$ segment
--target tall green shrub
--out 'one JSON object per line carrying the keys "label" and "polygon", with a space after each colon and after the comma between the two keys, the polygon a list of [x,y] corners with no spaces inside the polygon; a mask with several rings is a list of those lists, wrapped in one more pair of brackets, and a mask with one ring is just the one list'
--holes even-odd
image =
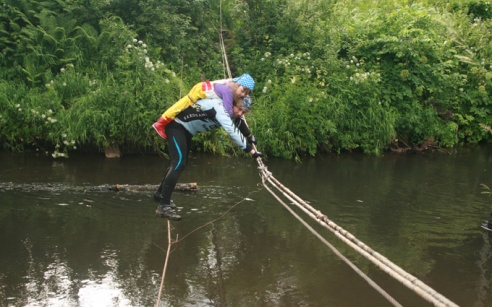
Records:
{"label": "tall green shrub", "polygon": [[[392,109],[397,116],[395,126],[396,135],[410,143],[420,143],[425,139],[433,139],[443,146],[452,146],[459,143],[459,133],[468,124],[461,120],[462,115],[468,118],[470,114],[467,110],[465,115],[457,106],[462,103],[460,97],[465,93],[478,93],[477,89],[466,85],[466,77],[462,68],[463,63],[460,59],[460,51],[457,47],[457,38],[453,31],[452,16],[447,12],[416,4],[405,6],[393,2],[375,10],[368,8],[356,8],[348,7],[336,11],[338,15],[337,21],[345,20],[333,30],[340,30],[339,42],[341,47],[339,57],[348,61],[352,55],[362,60],[369,66],[377,68],[381,75],[381,100],[383,104]],[[479,123],[473,120],[472,125],[477,128]],[[478,102],[478,97],[474,97],[473,105]],[[351,18],[345,18],[350,12]],[[347,5],[340,3],[340,7]],[[488,113],[482,108],[482,112]]]}

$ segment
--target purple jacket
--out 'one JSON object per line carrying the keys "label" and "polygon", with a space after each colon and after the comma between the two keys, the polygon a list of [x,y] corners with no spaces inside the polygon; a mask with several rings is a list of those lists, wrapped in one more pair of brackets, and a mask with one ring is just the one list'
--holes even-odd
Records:
{"label": "purple jacket", "polygon": [[214,84],[214,91],[222,100],[224,106],[226,110],[232,119],[233,112],[233,108],[234,100],[232,89],[228,86],[224,84]]}

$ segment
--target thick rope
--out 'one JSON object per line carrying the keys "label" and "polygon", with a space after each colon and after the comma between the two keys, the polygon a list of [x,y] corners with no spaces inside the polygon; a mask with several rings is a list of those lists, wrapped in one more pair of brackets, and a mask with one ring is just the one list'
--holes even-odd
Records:
{"label": "thick rope", "polygon": [[350,267],[360,276],[382,295],[391,303],[395,306],[402,306],[392,297],[378,285],[356,266],[347,258],[342,254],[331,244],[324,238],[318,233],[299,216],[268,187],[264,182],[265,187],[282,205],[312,233],[316,236],[338,256],[343,261]]}
{"label": "thick rope", "polygon": [[[272,174],[266,170],[266,168],[263,164],[261,158],[257,158],[257,161],[262,172],[263,184],[268,191],[283,204],[285,208],[289,210],[298,220],[329,247],[332,251],[352,268],[356,272],[364,279],[375,289],[380,293],[390,302],[395,306],[401,306],[398,302],[387,293],[366,275],[352,263],[348,259],[338,252],[338,250],[323,238],[312,228],[306,223],[285,204],[281,200],[265,183],[265,178],[273,178]],[[227,54],[225,48],[223,39],[222,24],[222,9],[220,9],[220,35],[221,47],[223,59],[227,68],[229,78],[232,78],[228,63],[227,58]],[[247,126],[247,122],[244,116],[242,117]],[[254,149],[256,150],[256,146],[253,144]],[[222,0],[220,6],[220,8],[222,4]]]}
{"label": "thick rope", "polygon": [[[381,269],[423,298],[437,306],[457,306],[457,305],[437,292],[415,277],[405,271],[360,241],[354,236],[333,222],[325,215],[308,204],[284,186],[274,178],[271,172],[268,172],[260,158],[258,158],[260,173],[264,186],[268,183],[280,192],[295,205],[323,226],[331,231],[344,242],[353,248]],[[271,189],[267,189],[278,199],[280,199]],[[374,288],[387,298],[387,296],[377,288]],[[320,234],[315,235],[321,239]],[[290,213],[294,212],[289,208]]]}

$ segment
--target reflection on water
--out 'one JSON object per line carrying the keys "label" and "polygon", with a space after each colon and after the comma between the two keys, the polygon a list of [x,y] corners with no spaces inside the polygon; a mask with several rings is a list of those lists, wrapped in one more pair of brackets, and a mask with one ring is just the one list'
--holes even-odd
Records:
{"label": "reflection on water", "polygon": [[[79,187],[118,184],[158,184],[167,163],[159,157],[127,157],[117,160],[107,160],[99,156],[73,156],[67,161],[29,155],[0,153],[0,252],[0,306],[152,306],[156,303],[167,246],[167,222],[152,215],[156,205],[150,192],[113,192]],[[492,233],[484,232],[479,226],[492,210],[491,199],[481,194],[481,183],[492,185],[492,161],[490,148],[452,155],[364,157],[356,155],[332,156],[314,159],[298,164],[289,161],[273,160],[265,161],[269,169],[279,181],[359,239],[457,304],[463,306],[488,306],[492,304],[490,262]],[[181,182],[198,182],[198,193],[176,193],[174,199],[184,220],[172,223],[173,247],[161,302],[166,306],[391,306],[305,229],[261,186],[255,163],[249,159],[215,157],[196,155],[182,177]],[[375,267],[313,222],[327,239],[404,306],[428,306],[426,302]],[[38,188],[50,184],[52,189]]]}
{"label": "reflection on water", "polygon": [[[101,275],[88,271],[89,279],[81,280],[74,279],[73,271],[67,263],[61,260],[59,254],[45,255],[54,262],[48,263],[46,267],[37,267],[32,257],[32,245],[26,242],[26,249],[30,256],[29,269],[26,278],[24,298],[27,298],[26,306],[109,306],[133,306],[132,301],[125,295],[123,286],[119,281],[117,272],[118,264],[118,253],[114,250],[107,250],[102,252],[101,260],[107,268],[107,271]],[[7,299],[13,301],[16,299],[12,297]]]}
{"label": "reflection on water", "polygon": [[78,291],[79,304],[83,306],[131,306],[132,304],[131,300],[127,297],[123,290],[123,286],[119,281],[117,270],[119,266],[118,263],[118,252],[115,250],[106,250],[102,252],[101,260],[107,268],[107,272],[101,276],[97,276],[81,281],[81,285],[82,285]]}

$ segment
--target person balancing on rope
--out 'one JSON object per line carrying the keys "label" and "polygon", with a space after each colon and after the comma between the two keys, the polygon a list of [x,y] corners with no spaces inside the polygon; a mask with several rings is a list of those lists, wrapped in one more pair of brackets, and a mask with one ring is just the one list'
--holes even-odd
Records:
{"label": "person balancing on rope", "polygon": [[244,74],[237,78],[202,82],[195,85],[186,96],[183,97],[166,110],[152,126],[159,135],[162,138],[166,139],[165,127],[183,110],[190,106],[200,99],[209,98],[221,98],[225,104],[231,105],[234,99],[242,99],[249,95],[255,85],[253,78],[248,74]]}
{"label": "person balancing on rope", "polygon": [[167,145],[170,158],[170,164],[157,190],[154,194],[154,199],[159,200],[159,205],[154,213],[158,216],[177,221],[181,220],[181,216],[177,214],[175,210],[176,206],[171,199],[172,194],[179,178],[187,163],[191,145],[192,136],[201,132],[206,132],[221,127],[226,131],[234,142],[242,149],[256,159],[264,155],[260,152],[252,145],[258,143],[252,134],[242,116],[248,112],[252,104],[251,97],[248,96],[242,99],[236,99],[230,102],[224,100],[219,98],[207,98],[199,100],[176,115],[174,119],[167,124],[165,128],[165,132],[167,139]]}

